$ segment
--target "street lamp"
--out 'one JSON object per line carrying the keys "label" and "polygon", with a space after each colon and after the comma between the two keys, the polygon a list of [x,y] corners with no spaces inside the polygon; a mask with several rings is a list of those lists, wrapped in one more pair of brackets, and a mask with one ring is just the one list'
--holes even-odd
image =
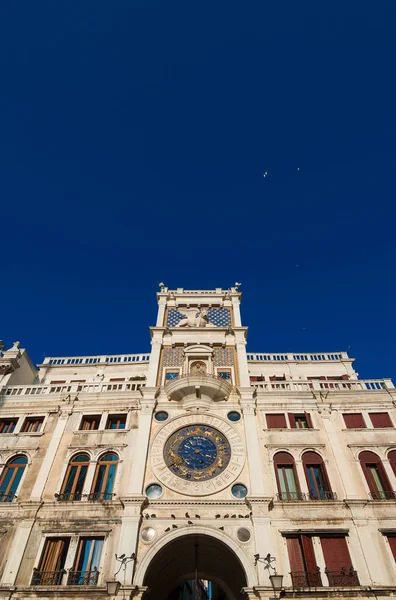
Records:
{"label": "street lamp", "polygon": [[114,580],[106,582],[107,592],[108,596],[115,596],[117,595],[120,588],[121,584],[118,580],[114,579]]}
{"label": "street lamp", "polygon": [[[258,562],[263,562],[265,565],[264,569],[267,569],[269,572],[269,578],[276,597],[276,592],[281,592],[282,588],[283,575],[276,572],[276,568],[272,564],[276,559],[274,556],[273,558],[269,552],[263,559],[259,554],[254,554],[255,564],[256,566]],[[271,569],[274,571],[270,574]]]}
{"label": "street lamp", "polygon": [[127,557],[123,554],[118,557],[115,553],[116,561],[120,562],[120,566],[114,575],[113,580],[108,581],[106,582],[107,594],[110,596],[116,596],[120,588],[121,583],[115,578],[123,567],[124,573],[124,586],[125,584],[125,577],[126,565],[130,562],[136,560],[136,554],[132,552],[131,556]]}

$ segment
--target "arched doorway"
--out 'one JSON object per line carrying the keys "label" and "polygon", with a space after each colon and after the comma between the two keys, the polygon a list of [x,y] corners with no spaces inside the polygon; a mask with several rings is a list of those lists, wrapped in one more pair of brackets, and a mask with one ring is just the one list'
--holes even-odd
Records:
{"label": "arched doorway", "polygon": [[[179,600],[183,598],[200,599],[210,597],[214,600],[238,600],[242,598],[241,589],[247,586],[246,576],[240,561],[235,553],[225,544],[212,536],[203,534],[187,534],[170,542],[159,550],[149,564],[144,579],[144,585],[150,589],[149,600]],[[207,597],[199,582],[210,581],[209,592]]]}

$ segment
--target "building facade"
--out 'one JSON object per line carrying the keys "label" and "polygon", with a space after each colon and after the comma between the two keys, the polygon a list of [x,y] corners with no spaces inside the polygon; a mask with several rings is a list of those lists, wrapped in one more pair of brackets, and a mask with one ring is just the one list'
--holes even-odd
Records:
{"label": "building facade", "polygon": [[151,328],[151,352],[147,354],[47,358],[36,368],[18,342],[0,354],[0,598],[96,599],[110,597],[105,583],[115,579],[121,584],[115,597],[159,600],[209,597],[214,600],[265,599],[274,596],[269,577],[276,570],[284,576],[280,596],[319,598],[327,596],[369,598],[394,595],[396,587],[396,392],[391,380],[360,380],[347,353],[251,353],[247,351],[247,327],[241,324],[239,284],[228,290],[171,290],[160,284],[156,325]]}

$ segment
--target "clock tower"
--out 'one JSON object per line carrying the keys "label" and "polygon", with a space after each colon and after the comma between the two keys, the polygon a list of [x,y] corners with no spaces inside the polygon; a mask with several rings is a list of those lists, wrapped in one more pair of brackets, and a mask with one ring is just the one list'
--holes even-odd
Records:
{"label": "clock tower", "polygon": [[[137,494],[139,486],[147,501],[137,538],[136,551],[141,560],[134,579],[141,585],[147,585],[155,593],[156,583],[147,566],[153,559],[152,553],[184,534],[194,544],[190,533],[231,538],[237,541],[239,555],[243,538],[245,553],[252,555],[263,550],[254,538],[254,532],[258,530],[265,534],[270,522],[259,518],[258,528],[254,523],[261,504],[269,501],[264,496],[263,477],[255,410],[255,389],[250,384],[246,351],[247,327],[242,326],[240,312],[240,283],[230,289],[200,290],[169,289],[162,284],[157,295],[158,311],[156,326],[151,328],[152,349],[146,387],[142,389],[143,400],[139,426],[140,440],[136,458],[142,465],[142,480],[132,482]],[[265,549],[268,553],[270,535],[266,535]],[[145,428],[147,442],[143,437]],[[148,453],[143,456],[144,447]]]}

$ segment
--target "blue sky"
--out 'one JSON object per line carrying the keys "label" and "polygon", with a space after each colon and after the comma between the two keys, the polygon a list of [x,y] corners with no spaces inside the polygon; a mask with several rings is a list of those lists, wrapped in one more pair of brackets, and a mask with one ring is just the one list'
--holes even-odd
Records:
{"label": "blue sky", "polygon": [[243,283],[243,322],[249,326],[249,350],[270,352],[350,350],[361,377],[396,377],[395,268],[396,2],[302,2],[164,2],[136,0],[65,2],[4,2],[0,10],[0,143],[2,250],[1,271],[1,336],[9,346],[17,338],[38,363],[46,356],[149,351],[149,325],[155,324],[157,283],[186,288],[230,287],[237,280]]}

